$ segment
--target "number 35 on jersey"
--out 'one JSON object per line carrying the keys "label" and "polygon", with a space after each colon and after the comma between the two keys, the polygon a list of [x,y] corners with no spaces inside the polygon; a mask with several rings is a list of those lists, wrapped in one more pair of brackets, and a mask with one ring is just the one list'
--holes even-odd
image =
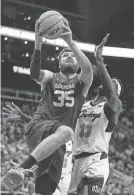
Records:
{"label": "number 35 on jersey", "polygon": [[53,105],[57,107],[63,107],[64,106],[69,107],[73,107],[75,103],[74,94],[74,90],[66,91],[56,90],[55,89],[54,94],[57,98],[57,100],[53,102]]}

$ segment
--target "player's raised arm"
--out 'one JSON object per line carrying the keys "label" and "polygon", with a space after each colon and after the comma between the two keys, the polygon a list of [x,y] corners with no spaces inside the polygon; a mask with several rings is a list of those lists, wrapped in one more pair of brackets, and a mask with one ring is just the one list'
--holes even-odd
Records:
{"label": "player's raised arm", "polygon": [[117,95],[115,87],[111,78],[103,62],[102,54],[103,48],[103,47],[107,41],[107,39],[109,36],[109,34],[107,34],[99,46],[96,47],[95,56],[97,64],[99,74],[101,82],[101,83],[103,87],[104,92],[107,99],[107,103],[113,112],[118,113],[121,111],[121,103]]}
{"label": "player's raised arm", "polygon": [[89,60],[83,52],[77,47],[72,39],[72,32],[68,24],[68,22],[65,18],[64,23],[65,25],[63,27],[64,30],[63,31],[62,35],[61,35],[65,42],[68,44],[75,56],[79,66],[80,66],[81,70],[80,78],[83,83],[85,86],[85,90],[84,95],[87,95],[88,90],[92,83],[93,79],[93,73],[92,66]]}
{"label": "player's raised arm", "polygon": [[39,36],[38,33],[38,28],[39,24],[38,19],[35,24],[35,40],[34,51],[31,59],[30,68],[30,77],[34,80],[39,84],[41,85],[45,85],[50,78],[52,77],[53,73],[51,71],[45,70],[41,70],[41,49],[43,41],[43,37]]}

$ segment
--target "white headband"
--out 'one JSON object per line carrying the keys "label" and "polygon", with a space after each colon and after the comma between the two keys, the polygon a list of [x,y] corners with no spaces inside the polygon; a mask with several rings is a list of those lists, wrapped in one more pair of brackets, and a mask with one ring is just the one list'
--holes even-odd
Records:
{"label": "white headband", "polygon": [[118,97],[119,96],[121,92],[121,86],[118,80],[116,79],[111,79],[113,80],[117,83],[118,87],[117,92]]}

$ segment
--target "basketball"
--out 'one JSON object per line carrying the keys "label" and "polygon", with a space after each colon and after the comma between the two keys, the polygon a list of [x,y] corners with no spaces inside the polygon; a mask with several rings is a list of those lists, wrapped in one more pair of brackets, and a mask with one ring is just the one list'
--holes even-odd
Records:
{"label": "basketball", "polygon": [[40,17],[38,21],[39,23],[39,35],[44,37],[48,39],[56,39],[56,38],[60,37],[61,33],[62,33],[63,19],[64,18],[59,12],[55,11],[48,11],[44,13],[40,16]]}

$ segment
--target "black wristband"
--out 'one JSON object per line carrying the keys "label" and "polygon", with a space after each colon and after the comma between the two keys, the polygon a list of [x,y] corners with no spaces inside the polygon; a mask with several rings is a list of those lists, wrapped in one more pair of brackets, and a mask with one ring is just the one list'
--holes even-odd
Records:
{"label": "black wristband", "polygon": [[34,49],[34,51],[32,55],[33,60],[36,59],[40,58],[41,56],[41,51],[39,50]]}

